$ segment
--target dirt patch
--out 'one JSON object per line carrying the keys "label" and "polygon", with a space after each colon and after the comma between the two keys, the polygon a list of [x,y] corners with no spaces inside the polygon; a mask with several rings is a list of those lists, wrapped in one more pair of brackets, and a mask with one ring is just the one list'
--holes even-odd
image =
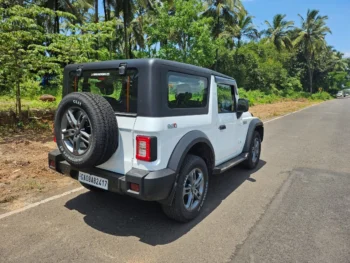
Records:
{"label": "dirt patch", "polygon": [[258,105],[250,107],[249,111],[255,116],[258,117],[263,120],[267,120],[276,117],[284,115],[288,113],[293,112],[306,107],[309,106],[320,103],[321,102],[315,101],[309,101],[305,99],[299,99],[301,100],[293,101],[284,101],[276,103],[270,104]]}
{"label": "dirt patch", "polygon": [[50,132],[43,133],[39,136],[35,137],[33,133],[31,131],[9,137],[5,137],[0,145],[0,209],[6,211],[15,209],[37,201],[48,195],[53,195],[62,191],[74,188],[78,185],[76,181],[68,177],[64,177],[48,168],[47,160],[48,152],[57,147],[51,138],[49,142],[48,138],[52,136]]}

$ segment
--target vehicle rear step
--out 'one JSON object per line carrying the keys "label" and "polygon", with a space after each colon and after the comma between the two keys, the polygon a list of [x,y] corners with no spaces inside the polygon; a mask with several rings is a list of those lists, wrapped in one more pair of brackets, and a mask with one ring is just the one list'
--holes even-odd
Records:
{"label": "vehicle rear step", "polygon": [[213,171],[213,174],[220,174],[237,165],[244,161],[248,158],[248,153],[243,153],[238,156],[226,162],[215,167]]}

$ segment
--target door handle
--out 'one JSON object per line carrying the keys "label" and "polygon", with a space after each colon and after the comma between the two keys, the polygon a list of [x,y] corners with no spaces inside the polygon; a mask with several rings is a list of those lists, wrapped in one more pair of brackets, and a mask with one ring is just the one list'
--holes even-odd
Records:
{"label": "door handle", "polygon": [[222,130],[226,129],[226,125],[221,125],[220,124],[219,129]]}

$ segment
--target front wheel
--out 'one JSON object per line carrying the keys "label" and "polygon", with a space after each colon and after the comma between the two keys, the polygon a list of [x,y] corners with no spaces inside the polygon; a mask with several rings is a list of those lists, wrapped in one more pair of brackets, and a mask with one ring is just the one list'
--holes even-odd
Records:
{"label": "front wheel", "polygon": [[249,154],[247,160],[244,161],[243,164],[246,168],[251,169],[257,168],[256,167],[258,163],[259,163],[261,150],[261,138],[259,132],[255,131],[254,132],[251,142],[250,141]]}
{"label": "front wheel", "polygon": [[208,189],[208,170],[206,164],[203,159],[197,156],[193,155],[187,155],[184,161],[184,163],[180,171],[178,182],[175,195],[173,202],[171,206],[165,205],[162,206],[164,213],[169,217],[177,221],[182,222],[187,222],[193,219],[198,216],[203,205],[205,200]]}

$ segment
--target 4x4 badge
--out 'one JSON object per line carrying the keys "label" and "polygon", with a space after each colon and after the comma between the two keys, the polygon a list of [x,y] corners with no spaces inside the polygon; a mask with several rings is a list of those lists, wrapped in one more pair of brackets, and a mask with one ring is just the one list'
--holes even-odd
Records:
{"label": "4x4 badge", "polygon": [[175,123],[171,124],[168,124],[168,129],[170,129],[177,128],[177,124]]}

